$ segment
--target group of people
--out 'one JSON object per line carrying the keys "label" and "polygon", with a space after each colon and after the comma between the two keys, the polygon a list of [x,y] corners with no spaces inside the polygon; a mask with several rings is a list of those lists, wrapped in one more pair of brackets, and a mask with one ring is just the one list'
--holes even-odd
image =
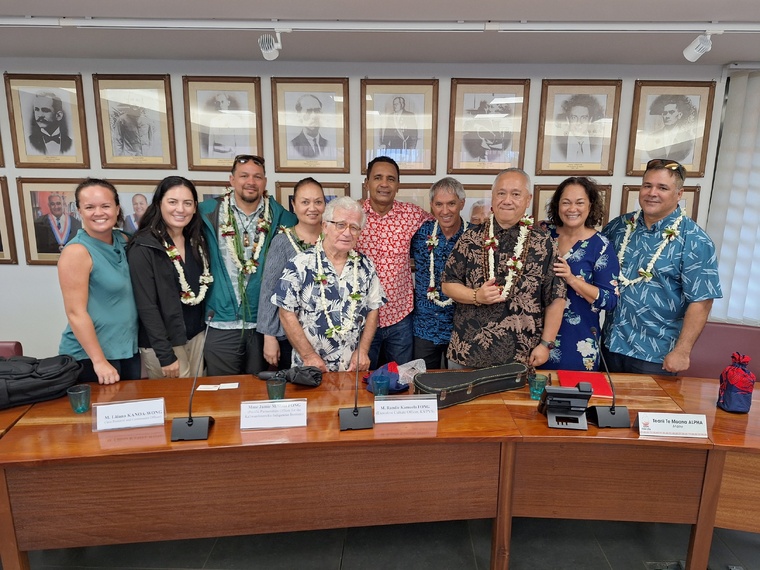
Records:
{"label": "group of people", "polygon": [[[600,234],[594,229],[602,223],[602,197],[593,179],[570,177],[559,185],[547,208],[547,220],[538,222],[525,215],[532,196],[529,175],[516,167],[500,172],[492,185],[491,208],[475,225],[461,219],[466,196],[460,181],[447,176],[430,188],[430,212],[396,199],[401,175],[396,161],[383,155],[368,163],[363,204],[344,196],[327,202],[320,182],[308,177],[295,184],[292,214],[268,196],[264,158],[242,154],[233,159],[228,192],[200,203],[193,183],[175,175],[160,182],[133,235],[118,229],[121,214],[117,189],[108,181],[88,178],[74,193],[83,226],[62,252],[58,268],[68,322],[59,350],[83,362],[82,380],[108,383],[141,377],[141,363],[151,378],[192,376],[205,362],[207,376],[256,374],[266,369],[305,365],[328,371],[375,369],[388,360],[402,364],[421,357],[429,368],[480,368],[515,361],[547,369],[597,370],[601,347],[612,371],[673,374],[689,368],[689,354],[706,321],[713,298],[721,297],[714,247],[708,236],[678,207],[684,181],[684,168],[674,160],[651,160],[647,167],[640,193],[640,210],[611,221]],[[603,335],[599,335],[601,311],[606,311]]]}

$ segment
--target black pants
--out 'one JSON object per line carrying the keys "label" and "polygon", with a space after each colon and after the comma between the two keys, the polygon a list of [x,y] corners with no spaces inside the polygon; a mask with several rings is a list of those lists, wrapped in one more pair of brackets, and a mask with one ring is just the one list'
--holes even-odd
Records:
{"label": "black pants", "polygon": [[643,374],[652,375],[660,375],[675,376],[676,374],[662,369],[662,363],[651,362],[624,355],[617,353],[610,352],[606,347],[602,347],[604,357],[611,373],[618,373]]}
{"label": "black pants", "polygon": [[[114,360],[107,360],[116,370],[119,374],[121,380],[135,380],[141,378],[141,362],[139,353],[130,358]],[[78,377],[78,382],[98,382],[98,378],[90,359],[84,359],[79,361],[83,368]]]}
{"label": "black pants", "polygon": [[448,361],[445,355],[449,344],[437,345],[430,341],[418,337],[414,337],[414,359],[423,359],[428,370],[446,369],[448,366]]}
{"label": "black pants", "polygon": [[208,376],[222,376],[244,374],[256,374],[269,368],[263,356],[263,336],[254,329],[235,329],[227,330],[210,327],[207,334],[204,355]]}

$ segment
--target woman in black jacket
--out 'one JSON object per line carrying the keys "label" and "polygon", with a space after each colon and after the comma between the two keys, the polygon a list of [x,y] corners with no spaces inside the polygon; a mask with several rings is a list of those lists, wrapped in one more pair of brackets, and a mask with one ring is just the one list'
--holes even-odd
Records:
{"label": "woman in black jacket", "polygon": [[205,239],[201,230],[201,221],[197,211],[198,195],[192,182],[180,176],[170,176],[161,181],[156,188],[152,202],[141,220],[139,229],[131,239],[127,252],[132,283],[140,321],[138,340],[141,357],[150,378],[175,377],[189,377],[194,375],[202,358],[204,319],[204,298],[213,278],[210,273]]}

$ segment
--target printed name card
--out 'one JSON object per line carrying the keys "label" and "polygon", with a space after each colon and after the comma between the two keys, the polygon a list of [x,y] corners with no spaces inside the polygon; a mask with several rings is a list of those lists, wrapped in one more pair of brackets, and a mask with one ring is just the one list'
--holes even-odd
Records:
{"label": "printed name card", "polygon": [[164,398],[154,398],[113,403],[93,404],[93,411],[94,431],[102,431],[163,425],[165,420],[165,409]]}
{"label": "printed name card", "polygon": [[639,412],[638,416],[640,436],[708,438],[706,416],[702,414],[662,413]]}
{"label": "printed name card", "polygon": [[306,398],[294,399],[248,401],[241,403],[241,416],[240,429],[284,428],[291,427],[301,427],[307,425],[307,402]]}
{"label": "printed name card", "polygon": [[374,423],[433,422],[438,422],[438,414],[437,399],[435,394],[417,394],[413,395],[381,396],[374,398]]}

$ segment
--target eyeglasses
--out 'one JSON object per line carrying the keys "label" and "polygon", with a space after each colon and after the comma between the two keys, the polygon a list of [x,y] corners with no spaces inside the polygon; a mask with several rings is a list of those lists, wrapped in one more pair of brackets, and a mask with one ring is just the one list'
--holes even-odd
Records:
{"label": "eyeglasses", "polygon": [[234,158],[234,163],[244,164],[250,161],[262,167],[264,167],[265,162],[265,158],[255,155],[242,154],[238,155]]}
{"label": "eyeglasses", "polygon": [[675,161],[662,159],[652,159],[647,163],[646,168],[647,171],[653,169],[665,169],[673,171],[680,177],[682,181],[685,181],[685,168],[679,163]]}
{"label": "eyeglasses", "polygon": [[341,221],[338,222],[329,220],[324,220],[329,223],[334,224],[337,230],[342,233],[348,228],[349,228],[351,234],[355,236],[359,235],[361,231],[361,227],[357,225]]}

